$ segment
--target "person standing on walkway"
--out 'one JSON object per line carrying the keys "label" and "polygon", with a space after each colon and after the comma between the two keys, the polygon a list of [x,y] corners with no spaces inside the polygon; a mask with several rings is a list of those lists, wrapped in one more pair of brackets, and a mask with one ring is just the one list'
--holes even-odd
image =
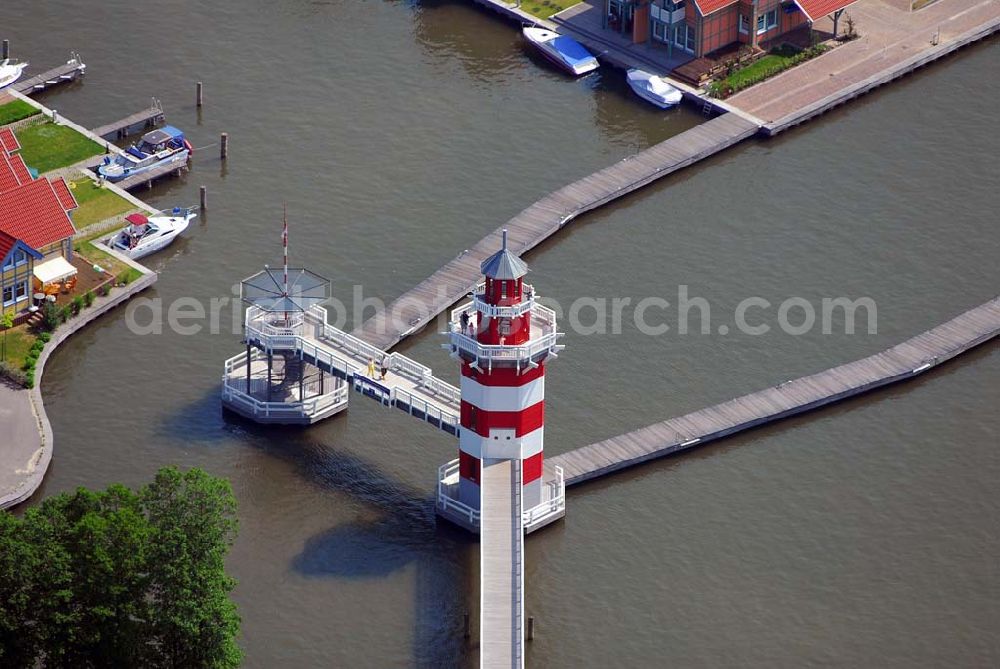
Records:
{"label": "person standing on walkway", "polygon": [[375,364],[373,358],[369,357],[367,365],[367,373],[368,377],[374,380],[375,378]]}
{"label": "person standing on walkway", "polygon": [[380,369],[381,373],[381,379],[379,379],[383,381],[385,380],[389,365],[389,360],[388,355],[384,355],[381,361]]}
{"label": "person standing on walkway", "polygon": [[467,311],[463,311],[460,318],[461,326],[461,330],[462,334],[468,334],[469,328],[469,316]]}

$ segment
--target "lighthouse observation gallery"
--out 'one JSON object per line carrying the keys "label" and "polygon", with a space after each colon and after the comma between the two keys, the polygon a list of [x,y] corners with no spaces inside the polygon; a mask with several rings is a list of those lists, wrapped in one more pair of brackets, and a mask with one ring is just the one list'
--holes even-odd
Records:
{"label": "lighthouse observation gallery", "polygon": [[501,249],[481,263],[484,278],[472,295],[472,300],[452,311],[447,344],[442,345],[461,363],[461,409],[458,459],[440,467],[437,506],[440,515],[474,532],[479,532],[479,511],[481,507],[480,476],[483,467],[497,460],[511,460],[520,471],[522,512],[527,533],[565,515],[564,481],[561,470],[544,466],[545,369],[563,347],[559,345],[554,312],[536,302],[534,288],[522,280],[528,271],[526,263],[508,250],[505,230]]}

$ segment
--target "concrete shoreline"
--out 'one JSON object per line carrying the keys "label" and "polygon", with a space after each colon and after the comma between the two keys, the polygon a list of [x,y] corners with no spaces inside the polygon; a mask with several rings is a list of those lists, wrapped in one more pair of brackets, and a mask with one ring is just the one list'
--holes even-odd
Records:
{"label": "concrete shoreline", "polygon": [[[0,416],[24,431],[29,421],[37,426],[37,441],[11,444],[0,455],[0,509],[8,509],[26,501],[40,487],[52,459],[54,446],[54,435],[45,408],[41,388],[45,364],[54,350],[71,336],[93,321],[128,301],[131,297],[153,285],[158,277],[154,271],[107,247],[101,249],[123,263],[141,272],[142,276],[126,286],[112,288],[108,296],[97,296],[93,304],[52,332],[52,338],[44,347],[36,363],[34,388],[28,389],[0,388]],[[149,205],[111,184],[104,185],[139,209],[154,211]],[[108,145],[106,141],[60,115],[59,121],[102,145]],[[8,91],[12,96],[40,109],[43,115],[51,119],[52,111],[34,100],[15,91]],[[51,176],[61,170],[55,170],[39,177]],[[26,412],[30,412],[31,418],[26,417]],[[113,150],[120,151],[116,145]]]}

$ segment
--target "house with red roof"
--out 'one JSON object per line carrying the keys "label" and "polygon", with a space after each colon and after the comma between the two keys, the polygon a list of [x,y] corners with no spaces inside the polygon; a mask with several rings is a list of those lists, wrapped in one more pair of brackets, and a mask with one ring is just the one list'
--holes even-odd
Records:
{"label": "house with red roof", "polygon": [[634,43],[662,44],[670,51],[700,57],[723,48],[741,44],[756,46],[773,42],[788,32],[809,25],[828,15],[838,18],[845,8],[857,0],[603,0],[605,11],[605,26],[630,37]]}
{"label": "house with red roof", "polygon": [[33,178],[20,155],[13,152],[21,149],[15,136],[8,130],[0,131],[0,313],[15,313],[23,311],[31,305],[31,295],[51,285],[68,279],[76,274],[77,270],[72,264],[72,239],[75,231],[69,212],[78,206],[64,179]]}

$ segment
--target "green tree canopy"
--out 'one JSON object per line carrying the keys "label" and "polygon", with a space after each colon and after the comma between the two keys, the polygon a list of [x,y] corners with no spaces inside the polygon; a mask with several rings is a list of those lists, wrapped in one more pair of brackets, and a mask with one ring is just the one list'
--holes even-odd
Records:
{"label": "green tree canopy", "polygon": [[236,504],[229,482],[198,470],[161,469],[153,482],[136,492],[117,484],[100,493],[84,489],[51,497],[19,518],[0,511],[0,666],[93,667],[236,667],[243,656],[235,641],[241,621],[229,596],[236,582],[224,573],[224,559],[237,533]]}

